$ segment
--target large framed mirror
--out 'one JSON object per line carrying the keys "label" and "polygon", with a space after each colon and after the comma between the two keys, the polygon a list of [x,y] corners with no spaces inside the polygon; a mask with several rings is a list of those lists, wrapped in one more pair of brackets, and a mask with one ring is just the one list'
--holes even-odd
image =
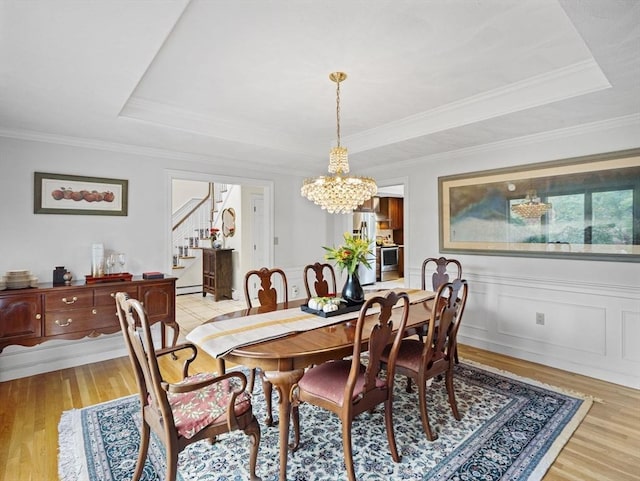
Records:
{"label": "large framed mirror", "polygon": [[568,258],[630,262],[640,262],[640,149],[500,169],[439,177],[440,239],[441,252],[456,252],[470,254]]}
{"label": "large framed mirror", "polygon": [[236,229],[236,214],[234,208],[225,208],[222,213],[222,232],[225,237],[233,237],[235,233]]}

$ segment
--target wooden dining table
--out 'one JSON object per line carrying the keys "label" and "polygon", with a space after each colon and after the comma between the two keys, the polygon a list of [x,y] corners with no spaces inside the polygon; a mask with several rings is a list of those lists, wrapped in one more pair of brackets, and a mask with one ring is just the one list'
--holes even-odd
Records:
{"label": "wooden dining table", "polygon": [[[339,360],[352,354],[358,311],[354,311],[352,319],[323,327],[296,333],[275,339],[257,342],[234,349],[216,359],[219,373],[225,372],[225,361],[250,368],[261,368],[266,379],[270,381],[279,394],[278,408],[279,416],[279,459],[280,463],[279,480],[286,481],[290,426],[289,422],[291,409],[290,394],[292,388],[304,374],[305,368],[331,360]],[[411,332],[428,322],[431,312],[428,301],[435,297],[435,293],[428,293],[426,300],[410,305],[407,332]],[[207,323],[239,318],[266,312],[264,308],[257,307],[232,312],[211,318]],[[365,317],[364,342],[368,342],[368,334],[379,316],[373,314]],[[300,306],[307,303],[304,299],[278,304],[276,310],[295,308],[299,310]],[[197,346],[207,352],[206,344]]]}

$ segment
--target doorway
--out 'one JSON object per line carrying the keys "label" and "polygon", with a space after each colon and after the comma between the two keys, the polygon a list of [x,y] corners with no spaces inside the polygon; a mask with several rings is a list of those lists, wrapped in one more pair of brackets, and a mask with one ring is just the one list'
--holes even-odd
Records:
{"label": "doorway", "polygon": [[[167,190],[169,199],[167,209],[167,243],[168,272],[174,272],[173,263],[175,249],[172,233],[173,195],[174,183],[184,185],[184,181],[191,181],[201,183],[225,184],[234,187],[237,191],[234,196],[234,203],[233,208],[236,214],[237,223],[234,236],[224,240],[229,243],[226,247],[233,248],[233,281],[234,297],[242,298],[244,273],[252,268],[254,264],[254,252],[258,251],[265,266],[273,263],[274,254],[273,237],[274,228],[273,211],[273,182],[201,173],[178,171],[168,171],[167,176]],[[262,207],[259,222],[254,221],[253,200],[256,196],[261,197]]]}

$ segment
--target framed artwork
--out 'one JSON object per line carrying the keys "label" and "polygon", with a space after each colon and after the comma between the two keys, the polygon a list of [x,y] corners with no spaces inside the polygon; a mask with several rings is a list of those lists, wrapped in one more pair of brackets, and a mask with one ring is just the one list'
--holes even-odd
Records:
{"label": "framed artwork", "polygon": [[34,172],[34,214],[41,214],[104,215],[113,216],[128,216],[128,180],[49,173]]}
{"label": "framed artwork", "polygon": [[486,255],[548,257],[631,262],[640,262],[640,149],[630,150],[486,171],[439,177],[439,236],[441,252]]}

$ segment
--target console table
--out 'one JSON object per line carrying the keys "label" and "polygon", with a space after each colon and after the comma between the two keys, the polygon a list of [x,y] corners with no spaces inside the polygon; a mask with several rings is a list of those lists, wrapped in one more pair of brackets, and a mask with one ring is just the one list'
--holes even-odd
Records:
{"label": "console table", "polygon": [[176,278],[146,280],[134,277],[131,281],[124,281],[90,284],[76,282],[69,286],[54,286],[50,284],[41,284],[34,288],[30,288],[0,291],[0,352],[8,345],[34,346],[48,340],[57,339],[72,340],[118,332],[120,328],[114,298],[116,292],[127,292],[130,297],[140,300],[146,309],[150,323],[162,322],[162,347],[166,347],[166,325],[173,329],[172,345],[176,344],[179,332],[179,327],[175,319],[175,286]]}

